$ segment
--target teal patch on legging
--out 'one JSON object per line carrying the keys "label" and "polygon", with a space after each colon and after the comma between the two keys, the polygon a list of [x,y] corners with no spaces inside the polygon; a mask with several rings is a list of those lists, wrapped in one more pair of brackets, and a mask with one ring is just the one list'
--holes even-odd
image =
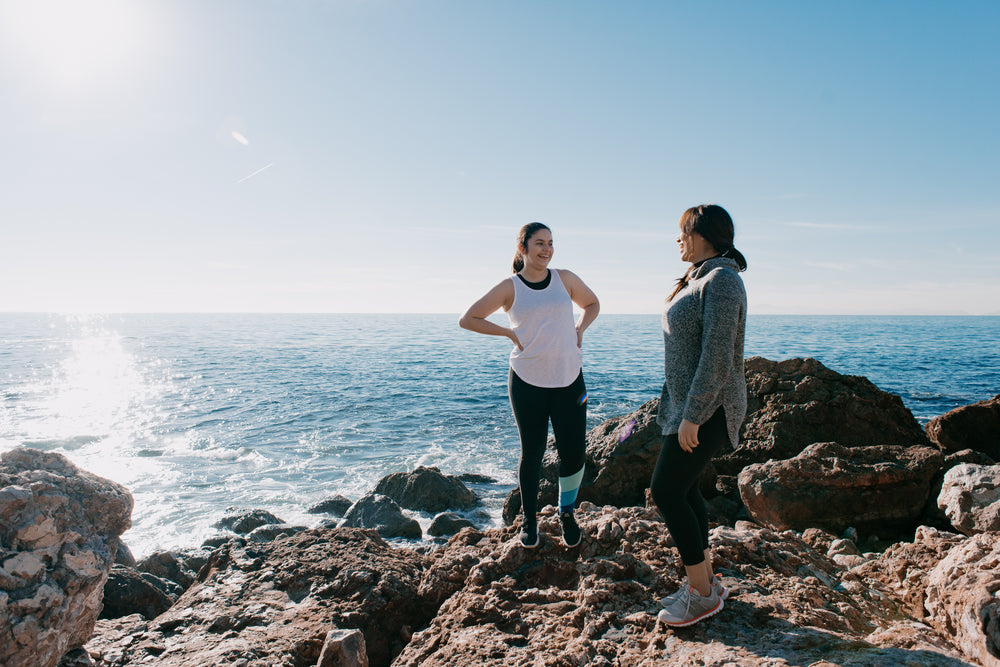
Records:
{"label": "teal patch on legging", "polygon": [[560,501],[560,507],[561,511],[570,511],[574,508],[578,491],[581,484],[584,473],[584,466],[579,471],[567,477],[559,477]]}

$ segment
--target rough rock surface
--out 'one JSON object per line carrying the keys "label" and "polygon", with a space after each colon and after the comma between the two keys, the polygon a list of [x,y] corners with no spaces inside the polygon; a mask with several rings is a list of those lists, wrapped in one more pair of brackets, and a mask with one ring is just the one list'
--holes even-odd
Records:
{"label": "rough rock surface", "polygon": [[878,534],[915,528],[929,496],[932,481],[944,459],[938,449],[928,446],[905,447],[881,446],[848,448],[835,443],[816,443],[790,459],[749,465],[738,475],[739,489],[748,513],[757,522],[778,530],[816,527],[838,532],[849,526]]}
{"label": "rough rock surface", "polygon": [[214,527],[230,530],[238,534],[248,534],[260,526],[285,523],[284,521],[264,509],[256,509],[250,510],[238,508],[229,508],[228,512],[224,517],[214,524]]}
{"label": "rough rock surface", "polygon": [[374,490],[374,494],[381,494],[393,499],[400,507],[417,511],[438,512],[454,509],[469,509],[480,501],[478,496],[464,485],[456,476],[442,474],[438,468],[421,466],[410,472],[402,472],[389,474],[378,482]]}
{"label": "rough rock surface", "polygon": [[246,667],[295,667],[316,665],[329,633],[337,629],[362,629],[370,664],[385,667],[410,637],[408,628],[427,625],[435,608],[417,593],[426,558],[410,550],[391,547],[373,531],[338,529],[306,531],[271,543],[238,545],[235,541],[215,551],[200,580],[181,597],[170,610],[148,623],[137,616],[101,622],[101,627],[87,647],[97,665],[139,665],[154,660],[159,667],[240,664]]}
{"label": "rough rock surface", "polygon": [[103,598],[103,608],[99,618],[115,618],[138,614],[147,619],[151,619],[168,610],[184,591],[175,583],[151,575],[126,566],[114,565],[104,587]]}
{"label": "rough rock surface", "polygon": [[60,454],[18,447],[0,456],[0,654],[4,667],[47,667],[56,664],[66,652],[83,644],[90,636],[101,609],[102,592],[118,550],[119,536],[131,526],[132,496],[123,486],[81,470]]}
{"label": "rough rock surface", "polygon": [[1000,465],[987,466],[963,463],[953,467],[946,472],[937,503],[957,530],[968,535],[989,531],[1000,532]]}
{"label": "rough rock surface", "polygon": [[884,392],[864,377],[839,374],[812,358],[795,358],[776,362],[758,356],[744,360],[748,392],[748,411],[741,433],[740,447],[716,461],[720,474],[736,475],[746,465],[773,459],[793,458],[807,446],[815,443],[835,441],[845,446],[896,445],[907,446],[927,444],[927,438],[919,424],[897,395]]}
{"label": "rough rock surface", "polygon": [[422,529],[417,521],[404,515],[401,509],[392,499],[380,494],[372,494],[359,499],[346,513],[341,524],[345,527],[370,528],[377,530],[381,536],[387,538],[400,537],[418,539],[422,536]]}
{"label": "rough rock surface", "polygon": [[578,550],[566,550],[559,542],[557,517],[546,512],[541,519],[541,544],[537,550],[526,551],[515,543],[516,527],[482,532],[463,530],[435,555],[421,585],[421,593],[443,604],[429,627],[417,632],[392,667],[582,665],[916,665],[955,666],[968,664],[943,636],[926,624],[903,614],[901,601],[871,589],[859,580],[842,587],[843,567],[791,531],[779,533],[741,521],[735,528],[717,527],[711,533],[716,565],[731,593],[722,613],[691,628],[673,631],[656,625],[657,599],[679,587],[682,569],[675,549],[652,508],[596,508],[584,502],[577,515],[586,536]]}
{"label": "rough rock surface", "polygon": [[843,580],[848,583],[862,581],[871,586],[873,593],[901,600],[905,614],[932,627],[975,664],[996,667],[1000,666],[1000,534],[994,533],[977,535],[970,538],[922,526],[916,532],[913,542],[895,544],[877,558],[846,573]]}
{"label": "rough rock surface", "polygon": [[952,451],[964,449],[972,449],[986,453],[995,461],[1000,461],[1000,394],[988,400],[960,407],[929,421],[925,428],[927,436],[944,451]]}
{"label": "rough rock surface", "polygon": [[[582,546],[567,551],[559,540],[558,519],[552,510],[542,512],[540,548],[526,551],[516,543],[516,527],[482,531],[466,528],[429,556],[389,546],[369,530],[308,531],[267,545],[225,546],[217,552],[201,580],[166,613],[149,623],[137,616],[101,622],[87,649],[98,667],[217,664],[310,666],[317,664],[323,645],[358,657],[363,647],[372,667],[474,665],[478,667],[594,665],[636,666],[671,665],[828,665],[993,666],[989,653],[996,640],[998,534],[966,537],[921,527],[915,542],[895,544],[883,554],[852,555],[854,566],[838,563],[852,547],[819,529],[778,532],[747,522],[715,527],[711,533],[716,569],[731,592],[722,613],[688,629],[670,630],[656,625],[657,599],[678,588],[683,572],[676,550],[652,507],[602,508],[583,502],[577,515],[585,534]],[[354,628],[364,632],[364,647],[350,638]]]}

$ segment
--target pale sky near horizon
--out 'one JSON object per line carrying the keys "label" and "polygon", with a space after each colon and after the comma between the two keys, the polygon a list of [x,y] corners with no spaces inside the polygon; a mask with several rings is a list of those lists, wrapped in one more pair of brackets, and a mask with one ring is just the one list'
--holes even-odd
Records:
{"label": "pale sky near horizon", "polygon": [[1000,2],[471,2],[460,0],[146,0],[0,0],[0,312],[460,312],[508,273],[517,228],[536,219],[551,226],[557,249],[552,266],[573,269],[599,294],[605,313],[655,313],[682,270],[675,242],[678,216],[689,206],[714,201],[731,211],[750,270],[745,274],[751,313],[834,314],[1000,314]]}

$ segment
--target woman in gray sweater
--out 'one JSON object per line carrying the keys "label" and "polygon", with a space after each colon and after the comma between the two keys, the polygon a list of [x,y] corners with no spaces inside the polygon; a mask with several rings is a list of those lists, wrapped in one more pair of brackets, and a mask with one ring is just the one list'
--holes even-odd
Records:
{"label": "woman in gray sweater", "polygon": [[727,592],[713,574],[708,537],[707,511],[698,486],[701,473],[715,454],[737,443],[740,426],[745,416],[747,402],[743,357],[747,299],[740,273],[748,267],[744,256],[733,246],[734,226],[731,217],[721,206],[705,205],[689,209],[681,217],[678,241],[682,260],[692,263],[667,300],[662,320],[665,345],[665,375],[657,421],[662,428],[663,443],[650,485],[653,497],[681,555],[688,579],[680,590],[662,600],[658,620],[673,627],[689,626],[722,610]]}

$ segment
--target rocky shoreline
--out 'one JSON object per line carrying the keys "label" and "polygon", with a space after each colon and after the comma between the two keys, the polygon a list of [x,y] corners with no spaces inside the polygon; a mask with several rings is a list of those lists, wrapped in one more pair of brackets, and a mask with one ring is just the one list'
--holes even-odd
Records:
{"label": "rocky shoreline", "polygon": [[[516,489],[504,503],[505,528],[487,529],[450,511],[475,507],[477,499],[460,478],[427,468],[386,476],[369,495],[355,502],[336,496],[313,510],[328,517],[319,529],[290,526],[261,510],[247,510],[219,519],[220,536],[195,549],[152,555],[137,563],[119,543],[133,507],[127,489],[81,471],[59,455],[21,448],[3,454],[0,470],[0,652],[4,667],[163,664],[264,666],[403,665],[1000,665],[1000,396],[952,411],[921,427],[900,400],[861,377],[840,375],[813,359],[746,359],[749,410],[738,447],[717,457],[702,486],[710,506],[715,564],[731,594],[722,613],[691,628],[673,631],[656,626],[657,599],[677,588],[683,572],[676,551],[645,491],[659,447],[655,399],[588,432],[586,469],[578,516],[585,540],[573,550],[562,547],[553,506],[542,511],[540,549],[524,550],[515,540],[520,502]],[[438,513],[429,533],[442,536],[439,545],[413,548],[386,540],[422,534],[407,510]],[[551,450],[544,463],[541,505],[556,502],[556,460]]]}

